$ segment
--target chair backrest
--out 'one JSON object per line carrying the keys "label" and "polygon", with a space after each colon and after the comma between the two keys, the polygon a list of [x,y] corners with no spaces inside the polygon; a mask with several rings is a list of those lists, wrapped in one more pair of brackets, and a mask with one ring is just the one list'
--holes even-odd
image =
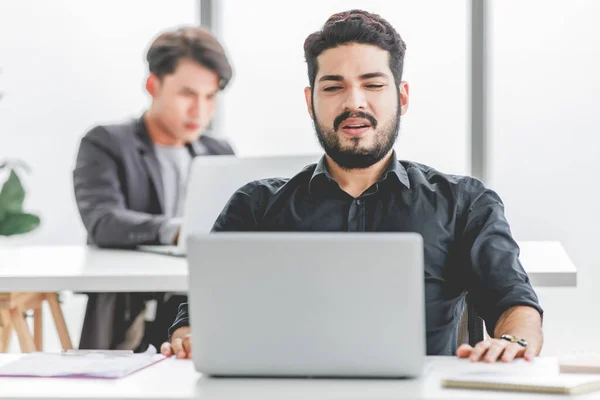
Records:
{"label": "chair backrest", "polygon": [[466,343],[472,346],[484,340],[485,336],[485,325],[483,319],[476,313],[472,298],[468,293],[466,297],[463,313],[459,322],[458,335],[458,345]]}

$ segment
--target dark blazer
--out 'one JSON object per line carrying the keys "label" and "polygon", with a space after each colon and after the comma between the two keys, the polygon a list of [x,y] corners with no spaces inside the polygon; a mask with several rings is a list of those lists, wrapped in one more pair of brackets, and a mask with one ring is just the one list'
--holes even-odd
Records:
{"label": "dark blazer", "polygon": [[[75,197],[83,223],[88,233],[88,243],[104,247],[134,247],[141,244],[158,244],[158,229],[167,219],[163,214],[164,194],[159,162],[156,156],[153,144],[141,118],[123,124],[94,127],[81,141],[77,161],[73,174]],[[234,153],[230,145],[225,141],[202,135],[199,140],[188,145],[191,155],[196,156],[202,145],[207,149],[209,155],[230,155]]]}
{"label": "dark blazer", "polygon": [[[141,117],[121,124],[98,126],[87,133],[81,141],[73,175],[74,191],[79,212],[88,234],[88,243],[103,247],[133,248],[142,244],[158,244],[159,227],[168,219],[163,214],[164,194],[159,162],[156,156],[153,144]],[[153,298],[159,302],[156,322],[163,319],[159,314],[164,311],[164,294],[136,293],[96,293],[89,296],[79,347],[89,349],[110,349],[123,341],[127,330],[133,321],[144,309],[144,301]],[[231,155],[235,152],[226,141],[203,135],[196,141],[187,145],[192,157],[202,154],[215,155]],[[156,326],[149,328],[160,332],[148,332],[156,337],[153,344],[158,344],[161,338],[167,339],[167,329],[172,319],[163,327]],[[177,308],[173,309],[167,313],[175,315]]]}

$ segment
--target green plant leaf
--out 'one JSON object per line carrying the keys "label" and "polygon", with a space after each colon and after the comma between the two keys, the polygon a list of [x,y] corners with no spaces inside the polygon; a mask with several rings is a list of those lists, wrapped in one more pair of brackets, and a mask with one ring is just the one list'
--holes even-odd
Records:
{"label": "green plant leaf", "polygon": [[0,219],[0,236],[7,236],[27,233],[37,228],[40,224],[40,218],[36,215],[25,213],[15,213],[13,214],[9,213],[4,215],[2,219]]}
{"label": "green plant leaf", "polygon": [[25,197],[25,192],[21,182],[17,174],[11,168],[11,171],[8,178],[0,191],[0,214],[9,213],[18,213],[22,211],[23,202]]}

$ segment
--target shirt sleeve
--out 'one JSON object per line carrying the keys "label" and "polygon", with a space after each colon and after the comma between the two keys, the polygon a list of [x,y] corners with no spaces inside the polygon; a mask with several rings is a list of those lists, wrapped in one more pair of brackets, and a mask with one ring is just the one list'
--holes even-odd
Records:
{"label": "shirt sleeve", "polygon": [[82,221],[92,242],[101,247],[133,247],[143,244],[158,244],[158,232],[167,217],[128,209],[127,202],[123,192],[122,183],[119,171],[119,165],[123,156],[118,150],[120,146],[106,128],[99,126],[87,133],[81,141],[73,173],[74,195]]}
{"label": "shirt sleeve", "polygon": [[504,206],[499,196],[476,179],[465,179],[461,199],[464,204],[464,229],[462,233],[463,248],[469,267],[467,273],[467,289],[472,297],[475,309],[485,322],[488,333],[493,337],[495,328],[499,318],[505,311],[514,306],[530,306],[543,315],[537,296],[519,260],[520,249],[512,236],[509,225],[504,213]]}
{"label": "shirt sleeve", "polygon": [[178,309],[178,313],[174,322],[172,326],[168,330],[168,337],[170,342],[173,332],[182,327],[190,326],[189,320],[188,307],[188,303],[181,303]]}

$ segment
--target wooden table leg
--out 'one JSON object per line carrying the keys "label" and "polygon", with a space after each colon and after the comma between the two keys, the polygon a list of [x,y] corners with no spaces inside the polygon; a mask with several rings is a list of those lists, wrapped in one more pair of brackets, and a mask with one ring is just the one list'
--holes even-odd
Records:
{"label": "wooden table leg", "polygon": [[35,344],[27,323],[25,319],[24,313],[21,307],[16,307],[11,310],[11,317],[12,323],[19,339],[22,353],[29,353],[35,351]]}
{"label": "wooden table leg", "polygon": [[43,312],[42,306],[38,308],[34,309],[34,340],[37,351],[43,351],[43,317],[42,310]]}
{"label": "wooden table leg", "polygon": [[64,317],[56,293],[46,293],[45,297],[50,307],[55,325],[56,326],[59,337],[63,350],[73,349],[73,347],[68,331]]}
{"label": "wooden table leg", "polygon": [[0,353],[4,353],[8,352],[12,336],[12,324],[11,320],[10,313],[7,309],[0,309],[0,320],[3,327],[2,331],[2,335],[0,335]]}

